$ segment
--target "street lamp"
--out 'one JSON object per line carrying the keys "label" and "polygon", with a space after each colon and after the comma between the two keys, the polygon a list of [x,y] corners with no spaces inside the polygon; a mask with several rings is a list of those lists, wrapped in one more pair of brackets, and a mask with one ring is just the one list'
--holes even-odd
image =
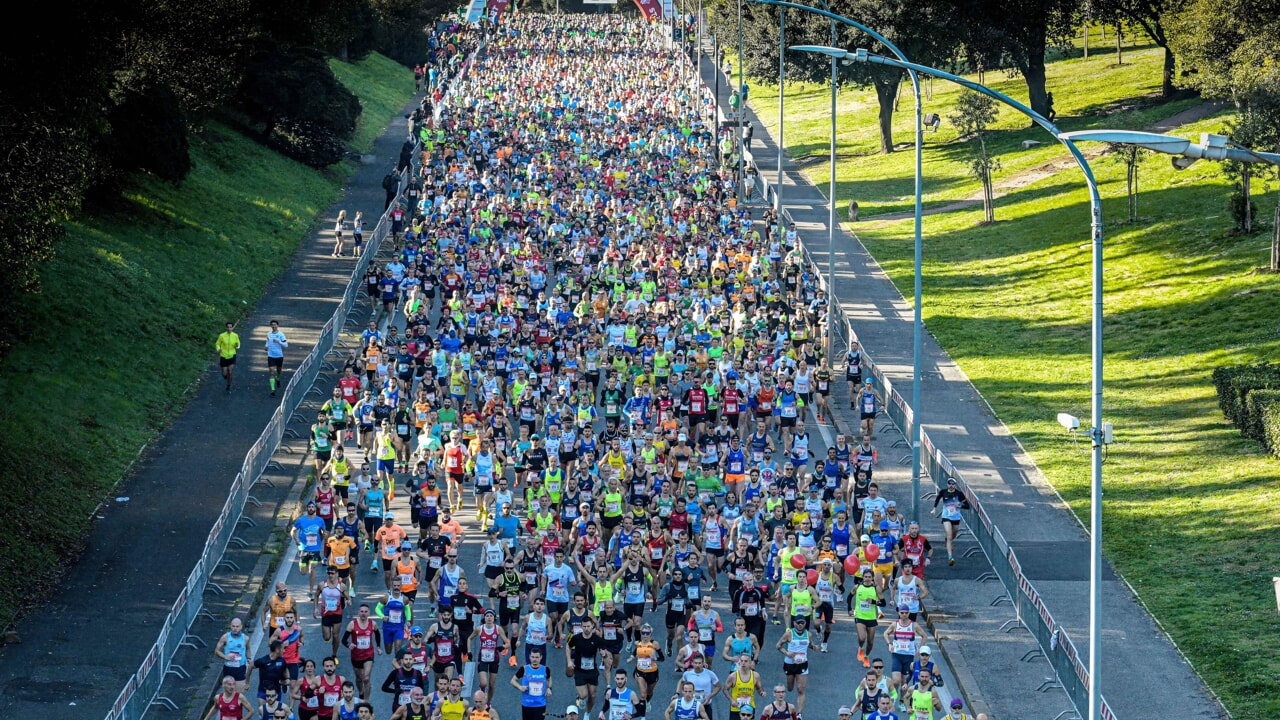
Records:
{"label": "street lamp", "polygon": [[[912,455],[912,519],[918,522],[920,517],[921,431],[922,294],[922,161],[923,127],[919,77],[899,48],[878,32],[861,23],[833,13],[828,9],[822,10],[784,0],[748,0],[761,4],[796,9],[825,17],[833,22],[833,44],[835,39],[834,22],[840,22],[860,30],[881,43],[902,62],[911,80],[915,114],[914,252],[914,286],[912,408],[913,420],[910,424]],[[834,281],[835,185],[835,137],[836,107],[835,97],[836,69],[835,61],[847,55],[846,51],[835,47],[811,46],[798,46],[791,49],[826,54],[832,57],[831,169],[829,203],[828,292],[827,358],[831,358],[831,339],[834,333],[835,304],[837,300]],[[779,200],[779,220],[781,223],[781,204]]]}
{"label": "street lamp", "polygon": [[1079,134],[1063,133],[1049,120],[1025,105],[999,92],[965,78],[937,69],[871,54],[859,48],[855,53],[840,51],[842,56],[858,61],[914,70],[953,82],[997,100],[1021,112],[1061,141],[1078,164],[1085,177],[1090,196],[1092,263],[1092,374],[1091,427],[1088,432],[1092,442],[1091,462],[1090,573],[1088,720],[1101,720],[1100,625],[1101,597],[1101,540],[1102,460],[1104,444],[1109,441],[1102,419],[1103,362],[1103,231],[1101,202],[1096,180],[1086,159],[1074,143],[1074,139],[1086,139]]}
{"label": "street lamp", "polygon": [[1168,135],[1136,131],[1100,129],[1063,133],[1059,134],[1060,139],[1072,141],[1095,141],[1131,145],[1174,156],[1171,160],[1176,169],[1184,170],[1199,159],[1219,161],[1228,160],[1250,163],[1280,165],[1280,154],[1252,150],[1236,144],[1225,136],[1209,133],[1201,133],[1199,145],[1188,139]]}

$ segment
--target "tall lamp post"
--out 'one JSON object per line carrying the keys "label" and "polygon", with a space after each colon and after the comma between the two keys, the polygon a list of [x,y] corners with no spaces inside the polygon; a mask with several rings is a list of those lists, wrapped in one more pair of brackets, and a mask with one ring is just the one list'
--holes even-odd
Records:
{"label": "tall lamp post", "polygon": [[[857,28],[883,44],[902,64],[899,68],[906,69],[912,84],[915,116],[914,258],[914,304],[913,325],[912,420],[910,427],[912,454],[911,472],[912,478],[912,519],[918,522],[920,517],[921,433],[921,376],[923,327],[922,316],[922,162],[923,128],[919,78],[915,65],[909,63],[900,49],[881,34],[858,22],[831,12],[783,0],[748,0],[761,4],[803,10]],[[833,334],[832,320],[837,299],[834,283],[834,205],[836,201],[834,179],[835,149],[835,101],[833,89],[832,110],[831,179],[828,264],[829,313],[828,336]],[[833,61],[833,88],[835,83],[835,61],[848,55],[845,51],[837,47],[803,46],[795,49],[832,55]]]}
{"label": "tall lamp post", "polygon": [[1091,451],[1090,575],[1088,720],[1101,720],[1100,627],[1101,597],[1101,519],[1103,446],[1111,440],[1103,430],[1102,409],[1103,375],[1103,232],[1101,201],[1096,180],[1088,162],[1069,136],[1062,134],[1052,122],[1025,105],[999,92],[965,78],[938,69],[871,54],[862,48],[852,53],[836,48],[827,50],[857,61],[915,70],[919,72],[950,81],[995,99],[1021,112],[1060,140],[1077,163],[1084,175],[1090,196],[1092,263],[1092,352]]}

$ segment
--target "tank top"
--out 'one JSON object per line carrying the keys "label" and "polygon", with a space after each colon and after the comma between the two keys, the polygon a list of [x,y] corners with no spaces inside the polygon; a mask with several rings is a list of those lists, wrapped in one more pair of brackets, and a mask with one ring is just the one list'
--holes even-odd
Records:
{"label": "tank top", "polygon": [[452,662],[454,655],[456,629],[453,627],[447,628],[437,627],[435,635],[433,639],[435,660],[439,663],[443,664]]}
{"label": "tank top", "polygon": [[362,662],[373,658],[375,653],[373,634],[375,627],[372,621],[367,622],[363,628],[357,618],[352,625],[352,639],[351,658],[354,663]]}
{"label": "tank top", "polygon": [[482,625],[479,629],[479,661],[485,663],[496,662],[497,658],[497,654],[501,643],[498,629],[495,625],[491,630]]}
{"label": "tank top", "polygon": [[319,676],[319,685],[318,694],[320,697],[322,707],[329,709],[327,714],[332,715],[332,708],[336,707],[341,701],[342,677],[335,675],[330,682],[325,675]]}
{"label": "tank top", "polygon": [[246,666],[246,655],[247,637],[242,631],[238,636],[228,632],[223,651],[227,658],[224,662],[224,666],[237,668]]}
{"label": "tank top", "polygon": [[216,701],[218,720],[242,720],[244,709],[241,703],[240,697],[240,693],[236,692],[232,696],[230,700],[227,700],[224,693],[218,693]]}
{"label": "tank top", "polygon": [[915,576],[912,574],[910,582],[903,584],[904,577],[899,577],[897,581],[897,604],[909,606],[911,612],[919,612],[920,608],[919,593],[919,589],[917,585]]}
{"label": "tank top", "polygon": [[931,691],[921,691],[913,688],[911,698],[911,720],[933,720],[933,696]]}
{"label": "tank top", "polygon": [[916,652],[917,638],[913,622],[908,621],[907,625],[904,629],[900,621],[895,621],[893,628],[893,644],[892,651],[894,654],[915,656]]}
{"label": "tank top", "polygon": [[675,701],[673,716],[679,720],[696,720],[699,716],[700,703],[696,699],[686,701],[682,696]]}
{"label": "tank top", "polygon": [[797,633],[793,627],[791,631],[791,639],[787,645],[787,652],[791,654],[787,661],[789,664],[803,664],[807,662],[807,653],[810,643],[809,633],[807,631],[803,633]]}
{"label": "tank top", "polygon": [[466,710],[465,704],[460,698],[457,700],[445,700],[440,703],[439,711],[441,720],[462,720]]}
{"label": "tank top", "polygon": [[545,614],[540,618],[536,618],[532,613],[526,617],[527,623],[526,629],[525,642],[530,645],[545,645],[547,641],[547,627],[548,619]]}
{"label": "tank top", "polygon": [[[747,679],[743,680],[739,675],[739,671],[735,670],[732,675],[732,706],[736,708],[741,707],[745,704],[749,707],[754,708],[754,700],[756,684],[755,680],[754,673],[748,675]],[[747,642],[749,647],[749,639]]]}
{"label": "tank top", "polygon": [[403,596],[398,598],[394,597],[390,597],[383,607],[384,617],[384,640],[388,642],[400,638],[396,637],[392,637],[393,633],[386,628],[387,625],[395,626],[395,633],[401,632],[400,626],[404,625],[405,604]]}

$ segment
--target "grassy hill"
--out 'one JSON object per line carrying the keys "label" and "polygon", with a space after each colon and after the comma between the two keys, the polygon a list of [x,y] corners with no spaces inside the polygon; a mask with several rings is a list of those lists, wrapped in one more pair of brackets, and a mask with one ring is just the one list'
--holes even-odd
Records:
{"label": "grassy hill", "polygon": [[[1106,416],[1117,428],[1106,466],[1105,552],[1237,719],[1272,718],[1280,712],[1275,680],[1280,674],[1280,650],[1274,640],[1280,627],[1271,580],[1280,551],[1280,464],[1223,421],[1209,376],[1214,366],[1280,358],[1280,276],[1257,271],[1268,259],[1269,228],[1249,236],[1234,235],[1226,208],[1229,186],[1217,164],[1201,162],[1180,173],[1164,157],[1150,156],[1141,165],[1140,219],[1128,224],[1123,163],[1103,156],[1092,163],[1101,185],[1106,223]],[[925,217],[923,319],[1081,518],[1090,511],[1086,453],[1063,438],[1054,418],[1061,410],[1088,417],[1090,257],[1088,199],[1078,171],[1073,167],[1023,186],[996,202],[997,224],[982,227],[981,207]],[[912,222],[875,222],[875,215],[910,210],[913,154],[877,155],[874,94],[848,90],[841,95],[838,174],[840,199],[857,198],[865,221],[852,227],[906,297],[912,297]],[[1126,66],[1115,68],[1113,55],[1051,63],[1048,76],[1063,128],[1144,127],[1200,101],[1159,102],[1159,52],[1149,49],[1126,52]],[[945,121],[957,92],[938,82],[924,108],[945,118],[940,133],[925,136],[926,209],[972,196],[980,188],[960,164],[969,154]],[[788,86],[788,150],[801,159],[816,156],[806,170],[821,190],[827,190],[827,87]],[[996,184],[1066,155],[1042,130],[1028,130],[1021,115],[1002,111],[996,145],[1004,166]],[[1183,136],[1221,130],[1228,116],[1219,113],[1172,131]],[[752,101],[774,123],[777,89],[753,84]],[[911,141],[910,96],[904,93],[895,124],[899,141]],[[992,73],[985,81],[1026,102],[1023,82]],[[1257,194],[1258,216],[1270,222],[1276,194]],[[1026,138],[1045,143],[1025,152],[1018,144]]]}
{"label": "grassy hill", "polygon": [[[13,311],[30,315],[36,330],[0,362],[0,391],[11,411],[0,415],[0,489],[21,506],[0,538],[0,627],[33,600],[81,545],[92,511],[122,478],[143,445],[161,431],[186,403],[190,386],[209,365],[209,328],[245,313],[285,268],[319,213],[335,201],[355,165],[315,170],[272,152],[225,125],[214,122],[192,138],[193,171],[180,187],[146,176],[135,177],[124,194],[126,207],[108,216],[86,217],[70,223],[53,259],[40,270],[44,291]],[[413,92],[412,72],[376,54],[354,65],[334,63],[335,73],[364,103],[354,145],[365,150]]]}

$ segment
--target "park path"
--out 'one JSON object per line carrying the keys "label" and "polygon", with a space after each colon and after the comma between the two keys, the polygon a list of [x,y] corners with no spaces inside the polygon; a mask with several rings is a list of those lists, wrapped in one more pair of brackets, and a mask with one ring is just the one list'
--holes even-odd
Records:
{"label": "park path", "polygon": [[[1002,178],[995,183],[994,194],[997,199],[1075,167],[1075,162],[1069,157],[1063,156],[1043,163],[1015,174]],[[1196,122],[1221,110],[1226,106],[1221,102],[1206,101],[1172,115],[1144,129],[1148,132],[1169,133],[1185,125]],[[982,205],[981,191],[971,197],[923,210],[925,216],[968,210]],[[894,223],[914,218],[914,211],[905,211],[870,216],[858,226],[868,229],[879,229]],[[1106,146],[1095,144],[1082,152],[1091,161],[1107,152]]]}
{"label": "park path", "polygon": [[[1018,556],[1024,577],[1033,582],[1056,621],[1082,650],[1088,646],[1089,586],[1089,538],[1078,519],[956,363],[926,331],[921,359],[922,406],[916,411],[935,446],[948,455]],[[971,712],[988,712],[993,718],[1065,718],[1072,705],[1055,683],[1053,669],[1035,652],[1039,644],[1017,623],[998,583],[984,584],[981,554],[954,567],[931,568],[928,602],[945,654],[958,675],[970,677],[964,688]],[[1104,561],[1102,596],[1102,691],[1117,719],[1172,718],[1206,720],[1229,717],[1214,695],[1140,601],[1132,587]],[[842,223],[834,235],[835,295],[863,346],[896,387],[910,387],[913,364],[913,310],[849,225]],[[784,205],[818,268],[828,264],[827,199],[792,160],[785,156],[781,182]],[[745,119],[756,127],[754,153],[769,169],[777,155],[777,143],[748,101]],[[715,86],[718,69],[704,58],[701,77],[708,88]],[[730,83],[721,75],[719,104],[726,108]],[[938,525],[926,521],[925,533],[939,537]],[[779,179],[773,169],[761,173],[776,184]],[[1079,222],[1087,228],[1088,216],[1082,209]]]}

